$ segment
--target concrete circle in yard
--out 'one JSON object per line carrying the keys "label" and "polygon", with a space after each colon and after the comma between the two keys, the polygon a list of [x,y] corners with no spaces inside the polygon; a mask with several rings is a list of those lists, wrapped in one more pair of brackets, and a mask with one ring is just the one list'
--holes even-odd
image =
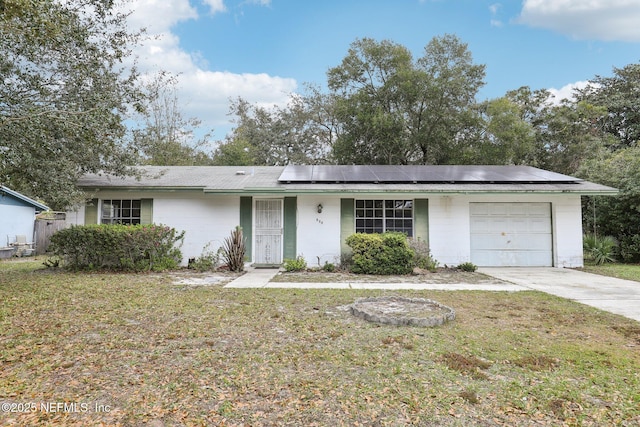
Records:
{"label": "concrete circle in yard", "polygon": [[455,319],[455,311],[451,308],[432,300],[419,298],[409,298],[393,296],[385,297],[363,298],[358,300],[349,306],[350,312],[355,316],[370,322],[400,326],[408,326],[431,327],[438,326]]}

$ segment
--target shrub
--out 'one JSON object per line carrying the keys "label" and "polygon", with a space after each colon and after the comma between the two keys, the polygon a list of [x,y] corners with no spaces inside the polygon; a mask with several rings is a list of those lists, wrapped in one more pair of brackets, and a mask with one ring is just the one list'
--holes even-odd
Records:
{"label": "shrub", "polygon": [[457,268],[463,271],[468,272],[474,272],[476,271],[478,267],[474,264],[470,262],[467,262],[460,264]]}
{"label": "shrub", "polygon": [[626,263],[640,263],[640,235],[626,235],[621,237],[618,250],[619,255],[622,261]]}
{"label": "shrub", "polygon": [[208,243],[203,249],[201,256],[189,261],[189,268],[202,272],[214,270],[219,266],[222,249],[223,248],[219,248],[216,252],[210,249],[210,243]]}
{"label": "shrub", "polygon": [[244,260],[246,252],[246,246],[245,241],[241,227],[237,226],[231,233],[230,237],[225,238],[221,250],[222,255],[230,271],[236,272],[240,272],[244,270]]}
{"label": "shrub", "polygon": [[414,252],[410,248],[407,242],[407,238],[405,234],[396,232],[387,232],[380,234],[369,234],[357,233],[350,236],[346,239],[346,243],[350,246],[353,252],[353,264],[351,269],[353,273],[362,274],[378,274],[382,275],[403,274],[409,274],[412,270],[412,261],[414,257]]}
{"label": "shrub", "polygon": [[583,247],[585,254],[585,258],[592,261],[597,265],[601,265],[608,262],[615,262],[614,254],[618,245],[616,240],[610,236],[599,237],[594,234],[586,234],[583,238]]}
{"label": "shrub", "polygon": [[325,262],[324,267],[323,265],[323,270],[326,272],[334,272],[336,268],[334,264],[333,263]]}
{"label": "shrub", "polygon": [[431,271],[431,272],[435,272],[438,266],[438,262],[431,256],[430,249],[425,241],[417,238],[409,238],[408,241],[409,246],[414,253],[414,256],[412,262],[412,266]]}
{"label": "shrub", "polygon": [[104,269],[128,271],[160,271],[176,268],[182,258],[181,250],[175,244],[181,245],[184,237],[184,231],[179,233],[173,228],[161,225],[112,225],[102,224],[94,225],[73,226],[56,232],[51,238],[52,245],[51,250],[54,256],[58,256],[65,267],[75,270],[91,270]]}
{"label": "shrub", "polygon": [[296,259],[285,259],[283,265],[286,271],[289,272],[302,271],[307,268],[307,263],[303,256],[299,255]]}

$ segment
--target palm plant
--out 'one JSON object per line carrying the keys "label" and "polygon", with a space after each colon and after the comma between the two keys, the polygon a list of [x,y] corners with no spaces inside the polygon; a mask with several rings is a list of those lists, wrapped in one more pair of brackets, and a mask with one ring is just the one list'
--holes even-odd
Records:
{"label": "palm plant", "polygon": [[592,261],[597,265],[601,265],[608,262],[615,262],[616,260],[614,256],[618,243],[612,236],[604,236],[600,237],[590,232],[583,237],[583,247],[585,254],[585,258],[586,258]]}
{"label": "palm plant", "polygon": [[231,232],[231,236],[224,239],[222,249],[222,255],[230,271],[236,272],[240,272],[244,270],[244,260],[246,252],[246,247],[244,238],[242,228],[238,226]]}

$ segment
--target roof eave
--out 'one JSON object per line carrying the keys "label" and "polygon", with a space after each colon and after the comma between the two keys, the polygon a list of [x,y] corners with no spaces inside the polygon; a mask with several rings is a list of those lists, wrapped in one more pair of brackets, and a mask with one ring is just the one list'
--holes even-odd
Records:
{"label": "roof eave", "polygon": [[8,188],[4,186],[0,186],[0,191],[10,195],[34,207],[38,211],[47,211],[51,209],[49,207],[15,191]]}
{"label": "roof eave", "polygon": [[204,191],[204,187],[200,186],[97,186],[88,185],[79,187],[86,192],[111,191],[127,191],[156,192],[164,192],[187,191]]}
{"label": "roof eave", "polygon": [[[439,194],[443,195],[450,194],[476,194],[480,195],[487,194],[571,194],[583,196],[614,196],[620,193],[618,190],[569,190],[565,189],[549,190],[526,189],[484,190],[454,189],[398,189],[394,192],[409,194]],[[389,191],[383,188],[375,189],[371,188],[365,189],[348,188],[340,189],[311,189],[289,188],[249,188],[245,189],[205,189],[204,194],[233,195],[278,194],[317,194],[330,195],[334,194],[338,195],[345,194],[377,194]]]}

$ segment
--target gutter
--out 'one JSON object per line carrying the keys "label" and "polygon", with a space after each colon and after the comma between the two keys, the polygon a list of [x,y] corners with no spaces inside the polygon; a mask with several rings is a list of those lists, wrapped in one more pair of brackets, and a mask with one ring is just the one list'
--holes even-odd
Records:
{"label": "gutter", "polygon": [[489,191],[451,190],[395,190],[391,191],[369,189],[367,190],[347,189],[341,190],[313,190],[307,189],[303,190],[271,189],[247,189],[227,190],[205,189],[204,194],[229,195],[244,195],[267,194],[308,194],[319,195],[368,194],[402,193],[400,194],[430,194],[447,195],[452,194],[475,195],[498,194],[570,194],[584,196],[594,196],[598,195],[607,196],[614,196],[620,193],[618,190],[587,190],[583,191],[567,190],[548,190],[544,191],[534,190],[506,190],[502,191],[498,190]]}

